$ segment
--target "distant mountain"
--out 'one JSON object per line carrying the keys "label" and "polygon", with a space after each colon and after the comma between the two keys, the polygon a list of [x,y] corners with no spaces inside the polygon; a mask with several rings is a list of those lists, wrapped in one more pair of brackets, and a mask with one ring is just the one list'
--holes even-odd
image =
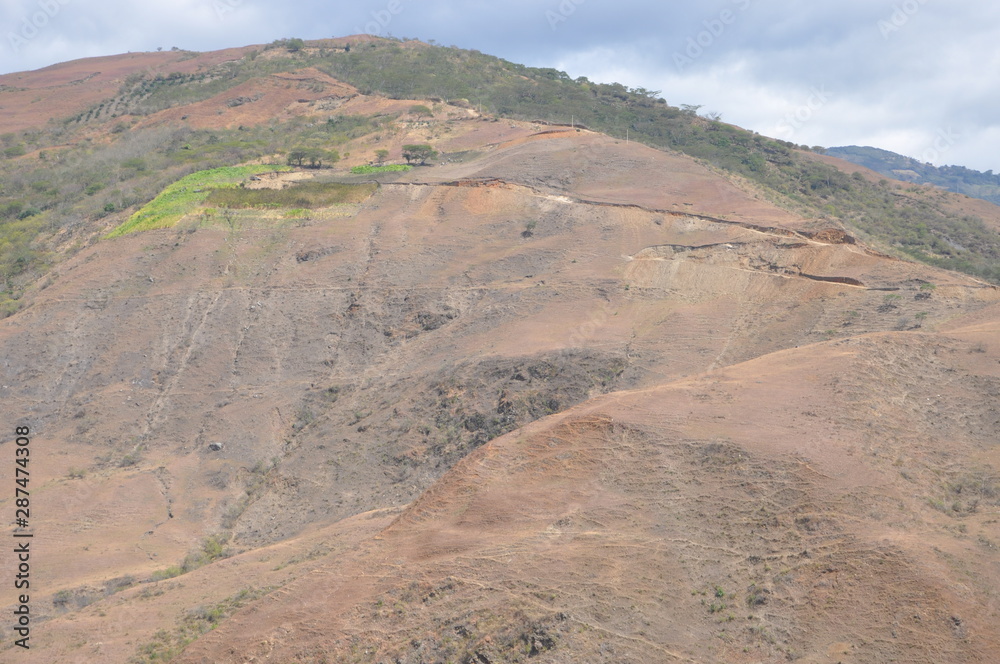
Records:
{"label": "distant mountain", "polygon": [[991,170],[983,172],[960,166],[947,166],[937,167],[909,157],[874,147],[845,146],[826,149],[826,153],[868,168],[892,178],[922,184],[931,184],[948,190],[1000,204],[1000,174],[994,174]]}

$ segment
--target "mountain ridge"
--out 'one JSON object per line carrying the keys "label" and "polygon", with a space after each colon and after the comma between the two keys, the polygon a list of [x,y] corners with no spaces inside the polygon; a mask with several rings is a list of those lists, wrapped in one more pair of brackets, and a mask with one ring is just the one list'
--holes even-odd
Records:
{"label": "mountain ridge", "polygon": [[[845,177],[843,165],[825,163],[794,144],[764,137],[669,105],[653,91],[572,78],[554,69],[526,67],[474,51],[436,47],[419,42],[357,36],[298,44],[293,40],[204,54],[185,52],[138,54],[100,59],[101,64],[116,63],[90,97],[76,94],[86,83],[59,88],[58,102],[24,114],[35,128],[1,135],[9,167],[18,164],[23,172],[7,174],[21,186],[0,195],[0,218],[18,220],[26,232],[0,256],[0,265],[8,282],[6,309],[18,307],[19,274],[44,272],[48,259],[37,247],[59,243],[53,256],[90,237],[94,223],[132,209],[197,164],[219,166],[286,153],[296,141],[315,143],[334,138],[339,145],[401,119],[419,123],[419,116],[406,117],[412,106],[437,105],[451,117],[487,114],[565,124],[573,116],[584,125],[621,137],[626,125],[635,139],[704,160],[731,177],[744,179],[769,197],[800,213],[850,225],[890,251],[996,281],[995,264],[1000,248],[988,226],[998,226],[995,209],[970,209],[958,199],[894,194],[901,186]],[[54,93],[51,76],[58,72],[64,84],[94,75],[92,60],[0,77],[3,98],[30,109],[29,97]],[[310,119],[318,113],[349,119],[343,130],[309,131]],[[95,157],[115,163],[104,178],[82,165]],[[68,176],[85,183],[82,190],[61,183]],[[60,229],[55,237],[42,231],[44,227]],[[42,79],[17,93],[35,75]]]}
{"label": "mountain ridge", "polygon": [[[32,425],[34,525],[47,553],[34,561],[32,662],[409,662],[748,662],[988,661],[996,648],[1000,412],[1000,289],[977,278],[912,260],[825,205],[916,224],[915,211],[961,220],[966,198],[889,183],[870,171],[671,109],[641,92],[600,88],[636,113],[666,110],[696,156],[586,129],[481,113],[474,99],[391,98],[363,88],[373,62],[477,56],[387,40],[349,39],[289,51],[287,41],[229,62],[229,79],[208,67],[123,81],[107,106],[49,135],[16,134],[33,152],[7,158],[4,196],[37,205],[38,214],[9,216],[3,228],[38,222],[37,238],[53,237],[51,267],[18,271],[20,308],[0,322],[0,417]],[[298,145],[341,153],[334,166],[244,178],[219,199],[194,200],[169,227],[104,237],[180,175],[235,164],[281,164]],[[441,153],[434,165],[381,174],[351,174],[351,166],[402,161],[403,145],[430,143]],[[304,186],[365,188],[352,202],[291,203]],[[268,185],[291,194],[272,206],[242,206],[243,194]],[[357,70],[353,83],[321,71],[311,59]],[[413,85],[448,61],[400,80],[390,67],[388,85]],[[983,233],[1000,222],[982,202]],[[79,140],[62,154],[45,141]],[[10,587],[0,593],[4,607],[17,603]]]}
{"label": "mountain ridge", "polygon": [[878,148],[855,146],[828,147],[823,152],[866,167],[889,177],[918,184],[928,184],[947,189],[954,192],[985,200],[995,204],[1000,203],[1000,175],[993,174],[992,170],[984,172],[955,165],[937,167],[919,160]]}

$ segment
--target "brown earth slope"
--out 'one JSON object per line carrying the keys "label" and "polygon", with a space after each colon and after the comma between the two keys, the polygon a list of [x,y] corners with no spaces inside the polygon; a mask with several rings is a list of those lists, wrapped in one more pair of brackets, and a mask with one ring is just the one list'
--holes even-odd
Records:
{"label": "brown earth slope", "polygon": [[[2,421],[32,426],[35,627],[32,651],[18,662],[125,662],[189,645],[177,661],[550,662],[987,662],[1000,646],[996,630],[1000,493],[998,291],[970,278],[882,256],[843,232],[773,206],[689,159],[588,132],[474,120],[471,115],[440,128],[440,150],[474,150],[470,159],[405,173],[362,203],[287,218],[263,213],[227,228],[194,215],[175,227],[97,243],[66,261],[30,292],[30,306],[0,323]],[[177,577],[164,572],[194,550],[210,557],[212,535],[233,555]],[[417,125],[391,138],[395,147],[427,131]],[[0,465],[0,484],[12,485],[12,464]],[[17,595],[7,585],[0,604],[11,609]],[[8,629],[0,658],[15,656]],[[7,546],[0,569],[14,568]]]}
{"label": "brown earth slope", "polygon": [[0,107],[3,111],[3,127],[5,132],[42,128],[48,123],[64,119],[114,96],[128,76],[135,74],[151,75],[190,74],[213,67],[230,60],[238,60],[254,47],[243,47],[197,54],[185,51],[151,52],[89,58],[53,65],[40,70],[0,75]]}
{"label": "brown earth slope", "polygon": [[[460,463],[381,534],[350,555],[331,559],[188,649],[181,662],[318,661],[782,662],[988,662],[1000,646],[996,624],[998,575],[996,474],[990,497],[960,518],[930,506],[949,482],[967,482],[994,462],[1000,371],[978,372],[962,333],[940,337],[916,333],[876,334],[799,348],[727,368],[710,375],[602,397],[494,441]],[[948,395],[930,382],[948,381]]]}

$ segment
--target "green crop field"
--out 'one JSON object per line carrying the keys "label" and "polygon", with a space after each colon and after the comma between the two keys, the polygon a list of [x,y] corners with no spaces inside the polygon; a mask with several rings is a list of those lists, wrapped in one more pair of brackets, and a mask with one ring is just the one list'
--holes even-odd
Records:
{"label": "green crop field", "polygon": [[313,182],[304,182],[282,189],[217,188],[210,192],[205,202],[208,206],[226,208],[286,208],[313,209],[342,204],[360,203],[370,197],[377,189],[377,185],[372,183],[352,184]]}
{"label": "green crop field", "polygon": [[350,171],[353,174],[369,174],[391,172],[403,172],[411,170],[413,166],[402,164],[392,164],[388,165],[378,166],[365,165],[352,167]]}
{"label": "green crop field", "polygon": [[200,171],[188,175],[168,186],[151,201],[136,212],[125,222],[108,234],[108,238],[118,237],[134,232],[171,227],[185,215],[207,199],[213,191],[228,188],[235,188],[240,182],[253,175],[268,172],[292,170],[287,166],[261,165],[223,167]]}

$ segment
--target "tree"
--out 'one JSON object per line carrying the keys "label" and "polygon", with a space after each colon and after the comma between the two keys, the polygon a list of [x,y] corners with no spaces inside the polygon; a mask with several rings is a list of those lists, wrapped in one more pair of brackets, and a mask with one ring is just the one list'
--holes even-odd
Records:
{"label": "tree", "polygon": [[378,149],[375,154],[377,163],[381,165],[386,161],[389,156],[389,150],[385,149]]}
{"label": "tree", "polygon": [[285,45],[289,53],[290,52],[297,52],[301,50],[305,45],[304,41],[300,38],[292,38],[288,39]]}
{"label": "tree", "polygon": [[310,168],[322,168],[324,162],[331,165],[339,161],[340,157],[339,153],[335,150],[326,150],[319,148],[301,147],[297,147],[288,152],[287,163],[290,165],[302,167],[307,161]]}
{"label": "tree", "polygon": [[341,158],[337,151],[324,150],[319,148],[314,148],[307,151],[307,157],[310,167],[315,168],[322,168],[324,160],[330,164],[336,163]]}
{"label": "tree", "polygon": [[421,165],[425,165],[428,160],[434,159],[438,156],[438,152],[432,148],[430,144],[411,144],[404,145],[402,154],[409,164],[418,160]]}
{"label": "tree", "polygon": [[303,161],[308,158],[308,149],[304,148],[295,148],[289,152],[287,159],[288,165],[302,166]]}
{"label": "tree", "polygon": [[431,109],[425,105],[419,104],[415,104],[410,107],[409,113],[418,117],[433,117],[433,113]]}

